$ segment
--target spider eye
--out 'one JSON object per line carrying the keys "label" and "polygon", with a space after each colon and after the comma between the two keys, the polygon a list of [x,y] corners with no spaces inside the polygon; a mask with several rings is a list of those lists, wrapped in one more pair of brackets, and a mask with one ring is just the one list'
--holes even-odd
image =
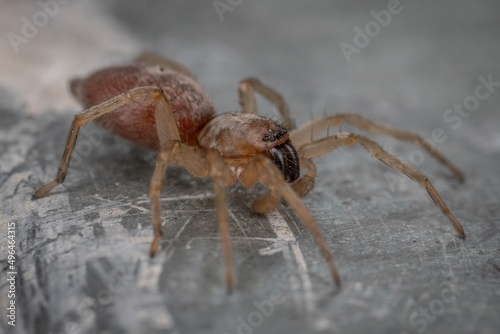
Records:
{"label": "spider eye", "polygon": [[283,128],[275,135],[277,139],[281,139],[287,132],[287,130]]}
{"label": "spider eye", "polygon": [[265,142],[273,142],[282,138],[287,132],[286,128],[281,127],[279,131],[275,131],[272,129],[271,128],[267,129],[267,132],[271,134],[270,135],[266,135],[261,139]]}
{"label": "spider eye", "polygon": [[270,135],[272,136],[265,135],[267,136],[265,136],[261,139],[265,142],[274,142],[276,138],[275,137],[275,136]]}

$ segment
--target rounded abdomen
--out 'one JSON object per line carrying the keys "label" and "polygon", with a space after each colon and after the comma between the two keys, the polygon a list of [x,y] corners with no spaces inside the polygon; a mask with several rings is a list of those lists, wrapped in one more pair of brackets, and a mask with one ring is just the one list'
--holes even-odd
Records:
{"label": "rounded abdomen", "polygon": [[[195,80],[185,75],[161,66],[130,66],[113,67],[101,70],[84,79],[75,80],[71,82],[71,89],[76,98],[81,102],[84,108],[90,108],[137,87],[148,86],[156,86],[161,88],[171,104],[182,141],[190,145],[195,145],[199,131],[215,116],[215,110],[209,97]],[[154,116],[154,106],[151,98],[140,101],[132,101],[126,106],[103,116],[96,121],[102,127],[140,146],[151,149],[159,149],[159,145]]]}

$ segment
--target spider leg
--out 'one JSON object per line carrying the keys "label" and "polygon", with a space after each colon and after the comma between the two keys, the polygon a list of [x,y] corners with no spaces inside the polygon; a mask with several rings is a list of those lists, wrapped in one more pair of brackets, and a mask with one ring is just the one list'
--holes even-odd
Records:
{"label": "spider leg", "polygon": [[[37,199],[44,196],[57,185],[63,182],[66,176],[70,161],[76,142],[79,131],[81,127],[93,121],[106,114],[114,111],[136,100],[147,98],[152,98],[155,105],[156,109],[163,108],[169,108],[169,104],[160,88],[151,86],[139,87],[117,96],[109,100],[84,111],[76,115],[73,120],[66,141],[66,145],[55,179],[43,186],[34,193],[31,199]],[[166,129],[161,129],[161,142],[164,143],[170,135],[175,138],[180,136],[174,122],[174,126],[170,126]],[[168,114],[164,116],[168,118]]]}
{"label": "spider leg", "polygon": [[181,64],[163,56],[150,52],[142,52],[134,61],[141,64],[150,65],[160,65],[170,69],[174,70],[190,77],[196,80],[195,75],[188,70],[185,66]]}
{"label": "spider leg", "polygon": [[211,150],[207,154],[207,160],[209,164],[209,174],[213,181],[213,185],[215,194],[215,201],[217,214],[217,218],[223,249],[225,268],[225,275],[226,285],[228,293],[231,293],[233,289],[233,276],[231,256],[230,234],[225,187],[234,184],[235,181],[219,153],[215,151]]}
{"label": "spider leg", "polygon": [[364,148],[372,155],[387,165],[401,172],[424,188],[425,188],[429,195],[442,212],[450,221],[461,238],[465,238],[465,233],[463,227],[451,212],[441,197],[427,178],[427,177],[411,166],[398,159],[384,150],[375,142],[365,137],[358,135],[343,132],[345,133],[338,133],[329,137],[312,142],[301,146],[298,150],[299,156],[310,159],[323,155],[341,146],[350,146],[355,144],[359,144]]}
{"label": "spider leg", "polygon": [[150,248],[150,256],[153,257],[157,252],[162,235],[161,224],[161,215],[160,196],[166,175],[167,167],[168,163],[177,164],[185,168],[188,172],[197,177],[208,177],[207,164],[204,158],[190,147],[178,140],[169,140],[162,148],[158,154],[155,165],[149,188],[152,215],[153,233],[153,239]]}
{"label": "spider leg", "polygon": [[269,193],[255,200],[252,205],[252,209],[256,212],[258,213],[265,214],[274,211],[281,202],[280,196],[272,192]]}
{"label": "spider leg", "polygon": [[305,174],[293,183],[291,185],[294,191],[301,197],[303,197],[309,193],[313,188],[315,183],[315,179],[317,175],[317,170],[315,165],[311,159],[303,158],[305,157],[300,157],[300,163],[301,169],[306,170]]}
{"label": "spider leg", "polygon": [[[309,193],[313,188],[315,183],[315,179],[317,175],[317,171],[315,165],[311,159],[300,158],[301,169],[305,169],[306,173],[290,185],[291,187],[299,197],[303,197]],[[276,209],[281,202],[280,196],[272,192],[271,192],[254,201],[252,208],[255,212],[264,214],[271,212]]]}
{"label": "spider leg", "polygon": [[[305,174],[293,183],[291,185],[292,188],[299,197],[303,197],[309,193],[313,189],[315,182],[315,177],[317,176],[317,172],[316,167],[311,159],[300,158],[300,162],[301,168],[306,170]],[[281,202],[280,196],[272,192],[271,192],[254,201],[252,208],[255,212],[264,214],[274,211]]]}
{"label": "spider leg", "polygon": [[227,290],[229,294],[233,288],[233,281],[229,227],[229,221],[227,212],[225,192],[225,186],[234,184],[234,180],[219,154],[214,151],[209,151],[206,156],[187,145],[177,140],[172,140],[165,144],[158,155],[150,185],[150,196],[153,220],[153,230],[154,234],[150,249],[150,256],[152,257],[156,254],[163,234],[161,227],[161,211],[160,198],[161,190],[165,180],[168,163],[172,163],[182,166],[195,177],[211,177],[213,182],[218,225],[222,243],[226,272],[225,277]]}
{"label": "spider leg", "polygon": [[288,204],[294,211],[300,219],[304,222],[311,232],[316,243],[317,243],[322,255],[325,259],[329,267],[331,275],[337,286],[340,286],[340,277],[333,260],[332,256],[325,239],[311,213],[292,188],[285,180],[281,172],[271,160],[264,156],[258,155],[251,161],[245,170],[241,173],[240,178],[244,180],[244,183],[250,185],[254,183],[258,180],[271,191],[272,196],[279,198],[283,197]]}
{"label": "spider leg", "polygon": [[420,147],[446,167],[456,178],[462,182],[464,181],[464,174],[431,145],[420,136],[411,132],[387,125],[376,123],[359,115],[353,114],[338,114],[328,116],[311,121],[290,133],[291,141],[298,147],[316,140],[311,135],[319,135],[325,131],[330,127],[334,126],[338,126],[346,122],[362,130],[376,134],[390,136],[402,140],[414,143]]}
{"label": "spider leg", "polygon": [[151,178],[149,190],[151,205],[153,232],[153,239],[150,246],[150,256],[153,257],[156,255],[161,238],[163,234],[161,227],[161,210],[160,199],[161,189],[165,180],[168,162],[171,160],[173,149],[178,142],[172,142],[162,147],[162,148],[157,157],[152,177]]}
{"label": "spider leg", "polygon": [[257,114],[257,108],[254,93],[255,92],[259,93],[275,106],[276,106],[283,118],[287,129],[291,130],[295,128],[294,123],[291,118],[286,104],[282,96],[278,92],[266,85],[256,78],[251,77],[241,80],[238,86],[239,102],[242,108],[242,112],[247,113]]}

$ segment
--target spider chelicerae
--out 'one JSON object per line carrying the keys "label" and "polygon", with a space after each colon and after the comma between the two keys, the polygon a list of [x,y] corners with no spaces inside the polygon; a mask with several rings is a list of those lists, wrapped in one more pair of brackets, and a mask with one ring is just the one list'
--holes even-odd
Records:
{"label": "spider chelicerae", "polygon": [[[463,174],[441,154],[416,134],[390,126],[376,123],[356,114],[335,114],[312,120],[298,128],[293,125],[286,104],[280,94],[255,78],[243,79],[238,86],[239,100],[242,111],[217,114],[209,97],[186,67],[169,59],[146,52],[130,64],[103,69],[82,80],[71,81],[71,91],[86,109],[74,117],[67,139],[65,149],[55,179],[36,191],[32,198],[39,198],[64,181],[80,127],[94,121],[102,127],[140,146],[158,151],[149,190],[152,210],[153,238],[150,248],[151,257],[157,253],[162,235],[160,204],[160,195],[166,174],[168,164],[180,165],[195,177],[212,179],[217,217],[223,248],[226,271],[225,278],[228,291],[232,290],[233,283],[229,228],[225,189],[238,182],[249,188],[259,182],[269,189],[269,193],[254,201],[252,208],[259,213],[267,213],[274,210],[284,200],[309,229],[329,267],[333,280],[340,286],[340,278],[325,240],[312,214],[300,199],[312,190],[317,174],[313,159],[339,147],[359,144],[372,155],[387,165],[403,173],[424,188],[461,237],[465,238],[464,230],[428,179],[419,171],[383,150],[377,143],[361,135],[344,132],[326,135],[320,139],[312,139],[313,128],[315,135],[327,132],[329,128],[346,122],[367,132],[395,137],[418,145],[447,167],[456,178],[463,181]],[[285,124],[257,114],[255,93],[259,93],[277,107]]]}

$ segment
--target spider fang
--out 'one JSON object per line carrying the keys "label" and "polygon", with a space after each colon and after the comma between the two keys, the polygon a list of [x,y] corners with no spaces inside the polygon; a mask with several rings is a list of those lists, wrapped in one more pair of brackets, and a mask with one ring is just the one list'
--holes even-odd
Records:
{"label": "spider fang", "polygon": [[297,153],[295,149],[290,140],[288,140],[280,145],[274,147],[269,150],[272,156],[272,161],[277,165],[284,175],[285,181],[289,183],[293,182],[298,179],[300,175],[300,171],[299,158]]}

